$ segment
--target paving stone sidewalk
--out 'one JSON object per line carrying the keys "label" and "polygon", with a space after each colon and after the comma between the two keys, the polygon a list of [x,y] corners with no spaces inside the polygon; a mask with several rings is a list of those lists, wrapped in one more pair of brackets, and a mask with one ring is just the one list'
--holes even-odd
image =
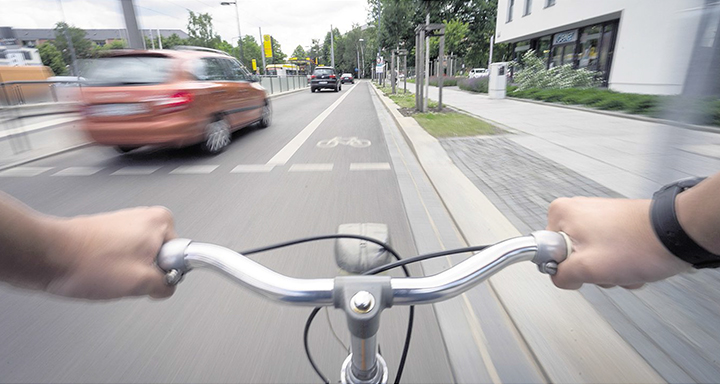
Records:
{"label": "paving stone sidewalk", "polygon": [[[675,277],[665,281],[651,284],[638,291],[629,291],[617,288],[608,290],[587,286],[580,291],[626,340],[669,382],[716,382],[720,376],[720,333],[717,326],[720,322],[720,308],[717,304],[720,293],[720,272],[716,270],[705,270]],[[445,139],[440,142],[457,166],[508,218],[522,233],[545,228],[547,208],[553,199],[564,196],[623,197],[620,194],[586,177],[515,142],[513,135]]]}

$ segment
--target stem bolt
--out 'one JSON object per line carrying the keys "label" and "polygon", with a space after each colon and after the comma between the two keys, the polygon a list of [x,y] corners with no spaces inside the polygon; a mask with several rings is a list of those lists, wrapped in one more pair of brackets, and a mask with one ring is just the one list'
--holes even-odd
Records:
{"label": "stem bolt", "polygon": [[354,312],[363,314],[369,312],[373,309],[375,301],[374,296],[370,293],[366,291],[359,291],[352,297],[351,302],[351,308]]}

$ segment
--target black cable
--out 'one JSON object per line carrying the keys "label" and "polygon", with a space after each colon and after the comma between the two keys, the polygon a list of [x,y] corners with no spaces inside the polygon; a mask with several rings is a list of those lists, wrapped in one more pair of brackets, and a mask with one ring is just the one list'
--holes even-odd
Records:
{"label": "black cable", "polygon": [[448,250],[417,256],[392,263],[386,264],[367,271],[365,274],[377,274],[382,272],[409,264],[429,259],[447,255],[470,252],[480,251],[488,247],[486,244],[482,246],[478,246],[463,248]]}
{"label": "black cable", "polygon": [[264,252],[276,249],[308,242],[329,239],[339,239],[346,238],[364,240],[373,243],[382,247],[395,257],[397,260],[401,260],[399,254],[387,244],[373,238],[359,235],[345,234],[333,234],[331,235],[326,235],[302,238],[282,243],[279,243],[264,247],[249,250],[242,252],[237,252],[243,255],[248,255],[256,253]]}
{"label": "black cable", "polygon": [[317,366],[311,356],[309,348],[308,340],[309,330],[313,320],[322,307],[315,307],[308,318],[305,325],[303,338],[304,342],[304,346],[306,354],[311,365],[317,374],[325,384],[329,384],[329,381],[323,374]]}

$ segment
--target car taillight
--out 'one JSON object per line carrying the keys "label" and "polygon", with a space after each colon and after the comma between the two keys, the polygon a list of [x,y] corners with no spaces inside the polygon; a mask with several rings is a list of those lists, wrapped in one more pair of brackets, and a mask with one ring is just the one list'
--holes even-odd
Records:
{"label": "car taillight", "polygon": [[312,75],[311,78],[311,79],[315,79],[316,77],[316,75]]}
{"label": "car taillight", "polygon": [[333,74],[331,74],[330,77],[331,79],[335,79],[337,77]]}
{"label": "car taillight", "polygon": [[185,91],[179,91],[169,97],[163,98],[159,98],[154,100],[154,104],[158,107],[162,108],[163,112],[172,112],[181,110],[187,108],[193,100],[193,94],[189,92]]}

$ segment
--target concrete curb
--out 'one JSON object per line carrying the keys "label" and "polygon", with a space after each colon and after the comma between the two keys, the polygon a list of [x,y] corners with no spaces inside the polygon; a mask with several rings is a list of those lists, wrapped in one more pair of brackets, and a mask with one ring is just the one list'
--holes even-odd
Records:
{"label": "concrete curb", "polygon": [[[576,291],[563,291],[555,288],[547,277],[538,273],[534,265],[521,263],[510,267],[490,279],[490,284],[528,346],[551,381],[557,383],[636,382],[659,383],[664,381],[633,348],[627,344],[601,315]],[[393,117],[448,211],[468,244],[482,244],[493,243],[520,234],[504,215],[477,188],[454,164],[438,141],[424,130],[413,118],[402,116],[394,103],[374,86],[375,91]]]}
{"label": "concrete curb", "polygon": [[269,99],[270,99],[286,95],[298,92],[309,89],[309,87],[303,87],[305,88],[300,88],[288,91],[280,92],[282,93],[271,94],[266,97]]}
{"label": "concrete curb", "polygon": [[75,150],[94,145],[95,144],[87,142],[80,144],[74,145],[70,147],[54,151],[38,156],[29,159],[23,160],[2,166],[0,166],[0,171],[2,171],[37,161],[50,157]]}
{"label": "concrete curb", "polygon": [[512,97],[506,97],[510,100],[536,104],[550,107],[554,107],[574,110],[611,116],[653,123],[668,125],[699,131],[714,133],[720,133],[720,127],[707,126],[703,125],[697,125],[679,122],[671,120],[655,118],[639,115],[635,115],[617,112],[601,110],[578,106],[553,103],[535,100]]}

